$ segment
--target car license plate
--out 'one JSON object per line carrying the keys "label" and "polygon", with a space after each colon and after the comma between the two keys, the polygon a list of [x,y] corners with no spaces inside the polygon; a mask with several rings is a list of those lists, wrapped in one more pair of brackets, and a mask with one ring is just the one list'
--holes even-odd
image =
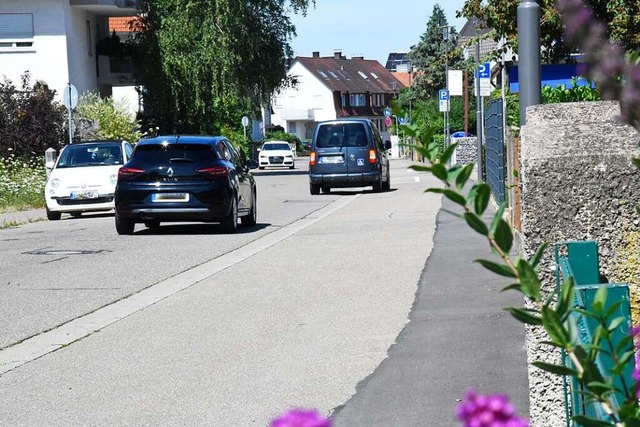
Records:
{"label": "car license plate", "polygon": [[153,193],[152,196],[152,202],[189,202],[189,193]]}
{"label": "car license plate", "polygon": [[71,192],[70,195],[70,199],[75,200],[91,199],[95,199],[99,196],[97,191],[82,191],[80,192]]}
{"label": "car license plate", "polygon": [[342,156],[321,156],[319,159],[319,163],[328,164],[335,164],[344,163]]}

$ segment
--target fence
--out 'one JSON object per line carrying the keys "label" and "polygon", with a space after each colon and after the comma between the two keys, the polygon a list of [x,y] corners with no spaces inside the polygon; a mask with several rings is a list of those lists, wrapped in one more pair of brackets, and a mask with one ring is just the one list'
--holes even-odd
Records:
{"label": "fence", "polygon": [[490,187],[495,200],[499,203],[506,201],[506,153],[504,137],[503,114],[502,99],[495,99],[490,104],[486,110],[484,123],[485,127],[485,160],[484,162],[486,181]]}

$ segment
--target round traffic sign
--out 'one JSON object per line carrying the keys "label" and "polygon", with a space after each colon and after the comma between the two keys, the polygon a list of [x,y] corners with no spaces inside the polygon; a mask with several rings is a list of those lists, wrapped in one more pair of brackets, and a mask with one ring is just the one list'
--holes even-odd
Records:
{"label": "round traffic sign", "polygon": [[386,126],[390,126],[391,124],[391,119],[388,115],[386,118],[385,116],[385,124]]}
{"label": "round traffic sign", "polygon": [[391,109],[387,107],[388,108],[385,108],[383,112],[384,112],[385,117],[389,117],[393,114],[392,113]]}
{"label": "round traffic sign", "polygon": [[73,109],[77,106],[78,100],[78,92],[76,88],[73,84],[69,83],[63,92],[63,103],[67,109]]}
{"label": "round traffic sign", "polygon": [[247,116],[243,116],[241,120],[241,122],[244,127],[248,126],[249,122],[249,118]]}

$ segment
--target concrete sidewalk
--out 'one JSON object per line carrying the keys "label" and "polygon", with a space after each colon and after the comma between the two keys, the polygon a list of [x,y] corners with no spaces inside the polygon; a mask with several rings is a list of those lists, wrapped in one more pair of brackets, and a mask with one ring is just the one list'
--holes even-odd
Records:
{"label": "concrete sidewalk", "polygon": [[46,212],[44,208],[40,209],[35,209],[20,211],[0,212],[0,228],[5,227],[33,222],[37,221],[46,220]]}
{"label": "concrete sidewalk", "polygon": [[520,416],[528,417],[529,407],[528,381],[524,326],[501,308],[509,306],[523,306],[523,298],[516,292],[499,292],[509,283],[472,261],[478,258],[491,258],[491,252],[486,240],[470,229],[464,221],[443,210],[459,211],[452,203],[446,199],[438,216],[433,249],[423,270],[409,322],[388,352],[388,356],[371,375],[358,385],[356,394],[345,404],[333,413],[334,427],[376,427],[461,426],[456,417],[456,408],[467,389],[474,388],[481,393],[507,393]]}

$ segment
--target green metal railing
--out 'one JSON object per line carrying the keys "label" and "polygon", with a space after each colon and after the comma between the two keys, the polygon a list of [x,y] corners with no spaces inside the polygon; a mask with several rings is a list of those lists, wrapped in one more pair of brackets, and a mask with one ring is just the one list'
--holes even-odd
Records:
{"label": "green metal railing", "polygon": [[[602,283],[599,268],[598,247],[595,241],[581,241],[577,242],[562,242],[554,245],[554,253],[556,264],[556,287],[559,292],[561,282],[573,276],[576,291],[573,306],[591,311],[594,298],[598,288],[607,287],[607,301],[605,305],[605,310],[618,301],[622,301],[617,310],[614,317],[622,317],[626,320],[612,333],[612,342],[616,348],[623,339],[628,336],[631,323],[629,291],[628,284]],[[603,420],[608,419],[599,403],[585,398],[582,388],[575,377],[564,377],[564,392],[566,412],[566,427],[579,427],[578,423],[570,421],[572,416],[581,415]],[[595,330],[598,326],[597,320],[574,312],[574,317],[578,326],[578,344],[588,347],[592,341]],[[618,391],[614,393],[611,398],[612,402],[616,407],[620,407],[619,403],[626,401],[622,390],[628,389],[633,382],[632,375],[634,368],[633,360],[626,365],[622,376],[615,376],[613,383]],[[614,365],[613,359],[605,352],[600,351],[595,362],[602,373],[606,376]],[[567,366],[571,366],[571,361],[563,353],[563,363]]]}

